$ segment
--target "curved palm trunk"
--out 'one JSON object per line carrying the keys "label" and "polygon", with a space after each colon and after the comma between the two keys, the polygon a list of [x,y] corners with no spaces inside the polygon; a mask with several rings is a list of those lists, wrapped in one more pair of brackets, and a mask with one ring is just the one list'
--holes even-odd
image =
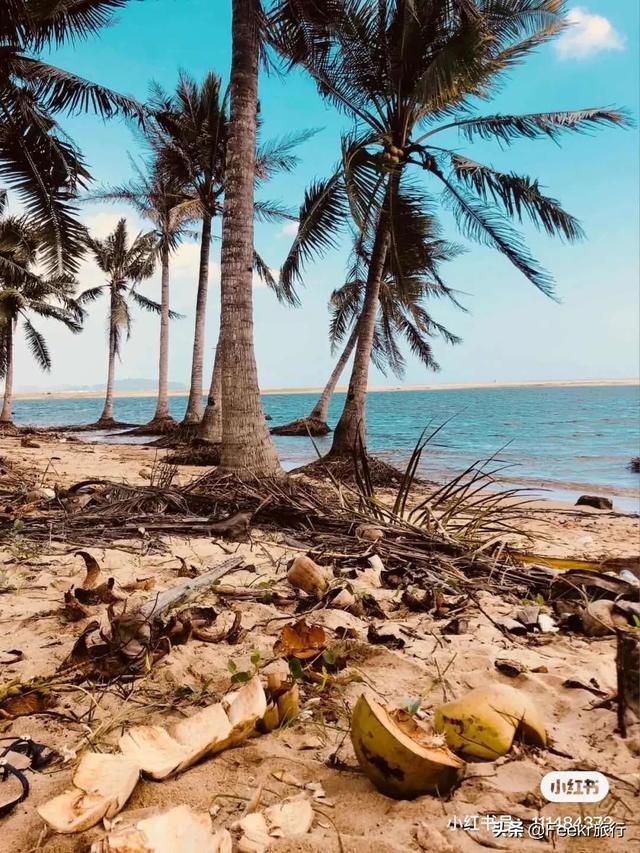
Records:
{"label": "curved palm trunk", "polygon": [[168,401],[168,372],[170,307],[169,302],[170,290],[169,267],[169,248],[165,245],[161,251],[161,302],[160,325],[158,396],[156,410],[151,423],[172,423],[174,419],[170,416]]}
{"label": "curved palm trunk", "polygon": [[199,429],[199,438],[212,444],[220,444],[222,440],[222,349],[219,341],[216,350],[215,357],[207,403]]}
{"label": "curved palm trunk", "polygon": [[222,407],[223,434],[220,471],[234,473],[243,478],[278,476],[282,473],[276,451],[267,428],[259,392],[253,337],[252,279],[253,275],[253,218],[258,70],[258,37],[255,0],[232,0],[232,59],[230,85],[230,113],[225,180],[226,187],[222,231],[221,277]]}
{"label": "curved palm trunk", "polygon": [[6,367],[3,406],[0,415],[0,423],[5,424],[12,423],[12,404],[13,382],[13,360],[14,350],[13,341],[14,321],[10,319],[7,326],[5,342],[6,346]]}
{"label": "curved palm trunk", "polygon": [[329,405],[339,379],[357,342],[358,328],[357,322],[346,344],[320,396],[309,415],[298,419],[284,425],[275,427],[270,430],[273,435],[282,435],[303,437],[327,435],[331,431],[327,423]]}
{"label": "curved palm trunk", "polygon": [[199,274],[195,315],[195,325],[190,386],[190,392],[186,411],[182,423],[187,424],[199,423],[203,414],[202,398],[203,394],[203,368],[205,329],[209,268],[210,245],[212,225],[212,217],[208,214],[204,214],[202,222]]}
{"label": "curved palm trunk", "polygon": [[378,225],[369,267],[364,302],[358,325],[358,333],[356,351],[345,406],[335,430],[332,446],[328,455],[332,457],[352,455],[359,443],[366,449],[365,405],[368,381],[368,372],[372,349],[380,289],[390,238],[386,217],[383,213]]}
{"label": "curved palm trunk", "polygon": [[111,291],[110,314],[109,337],[108,366],[108,374],[104,407],[101,415],[98,421],[98,425],[108,425],[114,423],[113,410],[113,398],[115,371],[116,347],[116,332],[114,318],[115,301],[114,296],[113,285]]}
{"label": "curved palm trunk", "polygon": [[329,405],[340,377],[352,353],[357,341],[358,335],[358,325],[356,324],[353,329],[345,347],[337,362],[321,395],[311,412],[309,417],[327,423]]}

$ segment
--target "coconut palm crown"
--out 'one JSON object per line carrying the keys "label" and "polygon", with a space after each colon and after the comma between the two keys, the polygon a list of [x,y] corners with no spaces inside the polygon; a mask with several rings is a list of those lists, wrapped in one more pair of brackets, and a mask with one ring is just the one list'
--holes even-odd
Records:
{"label": "coconut palm crown", "polygon": [[69,276],[47,278],[37,274],[34,270],[39,260],[43,244],[39,230],[30,223],[26,217],[5,216],[0,219],[0,376],[5,382],[3,406],[0,421],[6,423],[12,422],[12,403],[15,337],[17,329],[21,327],[31,353],[39,367],[45,371],[50,371],[52,362],[45,336],[33,325],[32,317],[52,319],[62,323],[75,334],[80,331],[84,312],[74,297],[75,283]]}
{"label": "coconut palm crown", "polygon": [[272,20],[279,49],[310,72],[322,96],[354,120],[354,130],[343,142],[340,170],[318,186],[313,211],[318,228],[300,234],[298,254],[282,272],[295,280],[305,253],[333,237],[342,217],[350,216],[372,248],[350,394],[334,437],[333,453],[351,453],[358,440],[365,441],[364,408],[368,362],[374,339],[379,290],[388,257],[400,287],[408,264],[403,252],[411,218],[422,210],[436,210],[439,203],[451,210],[464,236],[499,250],[542,293],[553,296],[553,279],[530,252],[515,225],[527,221],[549,235],[572,241],[584,236],[580,224],[530,176],[504,171],[459,152],[459,141],[496,140],[504,149],[520,138],[558,140],[567,133],[626,124],[626,116],[619,110],[598,107],[569,111],[526,114],[483,114],[478,107],[495,93],[509,70],[563,29],[564,4],[558,0],[385,0],[373,3],[362,0],[334,0],[330,20],[306,18],[298,5],[291,0],[283,6],[296,6],[297,26],[282,24],[278,7]]}
{"label": "coconut palm crown", "polygon": [[41,260],[51,274],[75,271],[84,248],[82,227],[77,218],[72,198],[91,178],[79,150],[64,133],[57,121],[59,114],[92,111],[107,119],[117,113],[141,116],[141,109],[135,101],[51,64],[42,59],[43,54],[66,43],[92,37],[112,21],[114,12],[127,4],[125,0],[3,0],[0,21],[0,180],[15,191],[22,203],[31,223],[41,234]]}

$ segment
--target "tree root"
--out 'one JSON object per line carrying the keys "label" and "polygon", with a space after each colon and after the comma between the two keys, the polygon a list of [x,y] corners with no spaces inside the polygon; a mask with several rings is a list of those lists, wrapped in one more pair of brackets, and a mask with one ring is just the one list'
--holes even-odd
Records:
{"label": "tree root", "polygon": [[[349,456],[326,456],[295,469],[290,473],[301,473],[312,479],[319,480],[324,480],[331,477],[340,482],[351,484],[357,483],[355,464],[353,458]],[[403,473],[393,466],[374,456],[367,455],[367,462],[372,485],[382,487],[394,487],[399,485],[403,478]]]}
{"label": "tree root", "polygon": [[271,435],[297,436],[306,437],[310,435],[314,437],[323,436],[328,434],[332,431],[325,422],[317,418],[309,417],[305,417],[293,421],[287,424],[270,428]]}

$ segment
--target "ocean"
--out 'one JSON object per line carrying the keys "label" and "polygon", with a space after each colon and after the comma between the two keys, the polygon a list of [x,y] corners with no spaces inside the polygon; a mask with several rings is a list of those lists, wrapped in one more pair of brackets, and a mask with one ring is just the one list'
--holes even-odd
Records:
{"label": "ocean", "polygon": [[[407,460],[423,428],[431,430],[448,420],[423,453],[421,473],[430,479],[441,481],[462,471],[466,466],[495,454],[507,467],[499,476],[505,484],[534,490],[539,496],[572,501],[581,493],[595,493],[614,497],[614,507],[624,510],[640,510],[640,476],[627,469],[630,458],[640,455],[640,387],[639,386],[531,386],[400,392],[388,391],[370,392],[367,413],[369,449],[387,460],[400,465]],[[96,421],[102,407],[102,397],[98,398],[15,400],[14,413],[17,424],[58,425]],[[265,411],[272,417],[271,425],[288,422],[309,412],[318,395],[312,394],[266,394],[263,399]],[[312,443],[307,438],[275,437],[283,466],[288,470],[318,457]],[[155,404],[153,397],[128,397],[116,399],[116,417],[121,421],[143,423],[152,416]],[[328,423],[336,424],[345,395],[337,393],[332,402]],[[172,414],[180,419],[186,405],[186,396],[171,397]],[[315,439],[320,452],[329,449],[331,438]],[[84,439],[106,438],[90,434],[79,434]],[[124,441],[120,436],[109,436],[108,441]]]}

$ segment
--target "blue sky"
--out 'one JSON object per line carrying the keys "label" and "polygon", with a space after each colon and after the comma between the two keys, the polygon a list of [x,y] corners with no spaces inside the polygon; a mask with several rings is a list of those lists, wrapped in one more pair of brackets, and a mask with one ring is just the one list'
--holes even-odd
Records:
{"label": "blue sky", "polygon": [[[638,374],[638,182],[638,131],[613,129],[590,136],[566,136],[560,148],[552,142],[520,142],[505,151],[492,143],[469,144],[454,140],[462,152],[501,168],[533,175],[584,224],[588,240],[570,247],[525,228],[530,248],[555,276],[560,305],[545,298],[494,251],[469,243],[469,251],[442,270],[449,285],[463,292],[468,315],[436,302],[432,314],[464,339],[457,348],[436,341],[435,352],[443,370],[433,375],[409,356],[405,384],[629,377]],[[140,0],[119,13],[117,22],[97,39],[58,50],[52,59],[63,67],[144,100],[151,79],[171,89],[181,68],[200,79],[209,68],[227,78],[230,58],[230,3],[225,0]],[[545,47],[516,72],[484,112],[527,112],[609,105],[627,106],[638,121],[638,0],[590,0],[569,10],[572,26],[557,43]],[[300,309],[283,308],[266,288],[255,287],[256,348],[262,387],[323,385],[333,363],[327,340],[327,298],[334,287],[342,283],[347,252],[346,246],[308,267]],[[301,164],[294,173],[273,180],[264,194],[297,208],[308,181],[327,174],[337,157],[340,133],[349,123],[324,105],[311,82],[300,72],[285,76],[262,76],[260,90],[265,139],[309,127],[322,130],[300,149]],[[75,339],[60,329],[47,328],[55,364],[51,376],[40,375],[22,346],[18,350],[16,385],[51,387],[102,382],[106,366],[105,303],[95,303],[85,332]],[[82,149],[98,183],[119,183],[131,174],[129,155],[137,156],[136,142],[127,127],[116,121],[105,123],[93,116],[64,118],[63,125]],[[196,243],[183,245],[174,261],[172,306],[186,316],[172,325],[171,380],[188,381],[198,250]],[[138,316],[119,371],[121,377],[155,377],[157,356],[157,319]],[[281,226],[257,226],[257,248],[275,270],[282,263],[292,238]],[[145,226],[125,206],[87,205],[82,218],[102,236],[125,214],[135,230]],[[219,299],[218,243],[214,243],[207,331],[210,353],[215,345]],[[98,283],[99,273],[88,263],[82,270],[82,286]],[[371,383],[402,384],[392,377],[387,380],[372,367]],[[459,240],[453,222],[445,214],[446,236]],[[144,287],[146,295],[158,295],[155,279]]]}

